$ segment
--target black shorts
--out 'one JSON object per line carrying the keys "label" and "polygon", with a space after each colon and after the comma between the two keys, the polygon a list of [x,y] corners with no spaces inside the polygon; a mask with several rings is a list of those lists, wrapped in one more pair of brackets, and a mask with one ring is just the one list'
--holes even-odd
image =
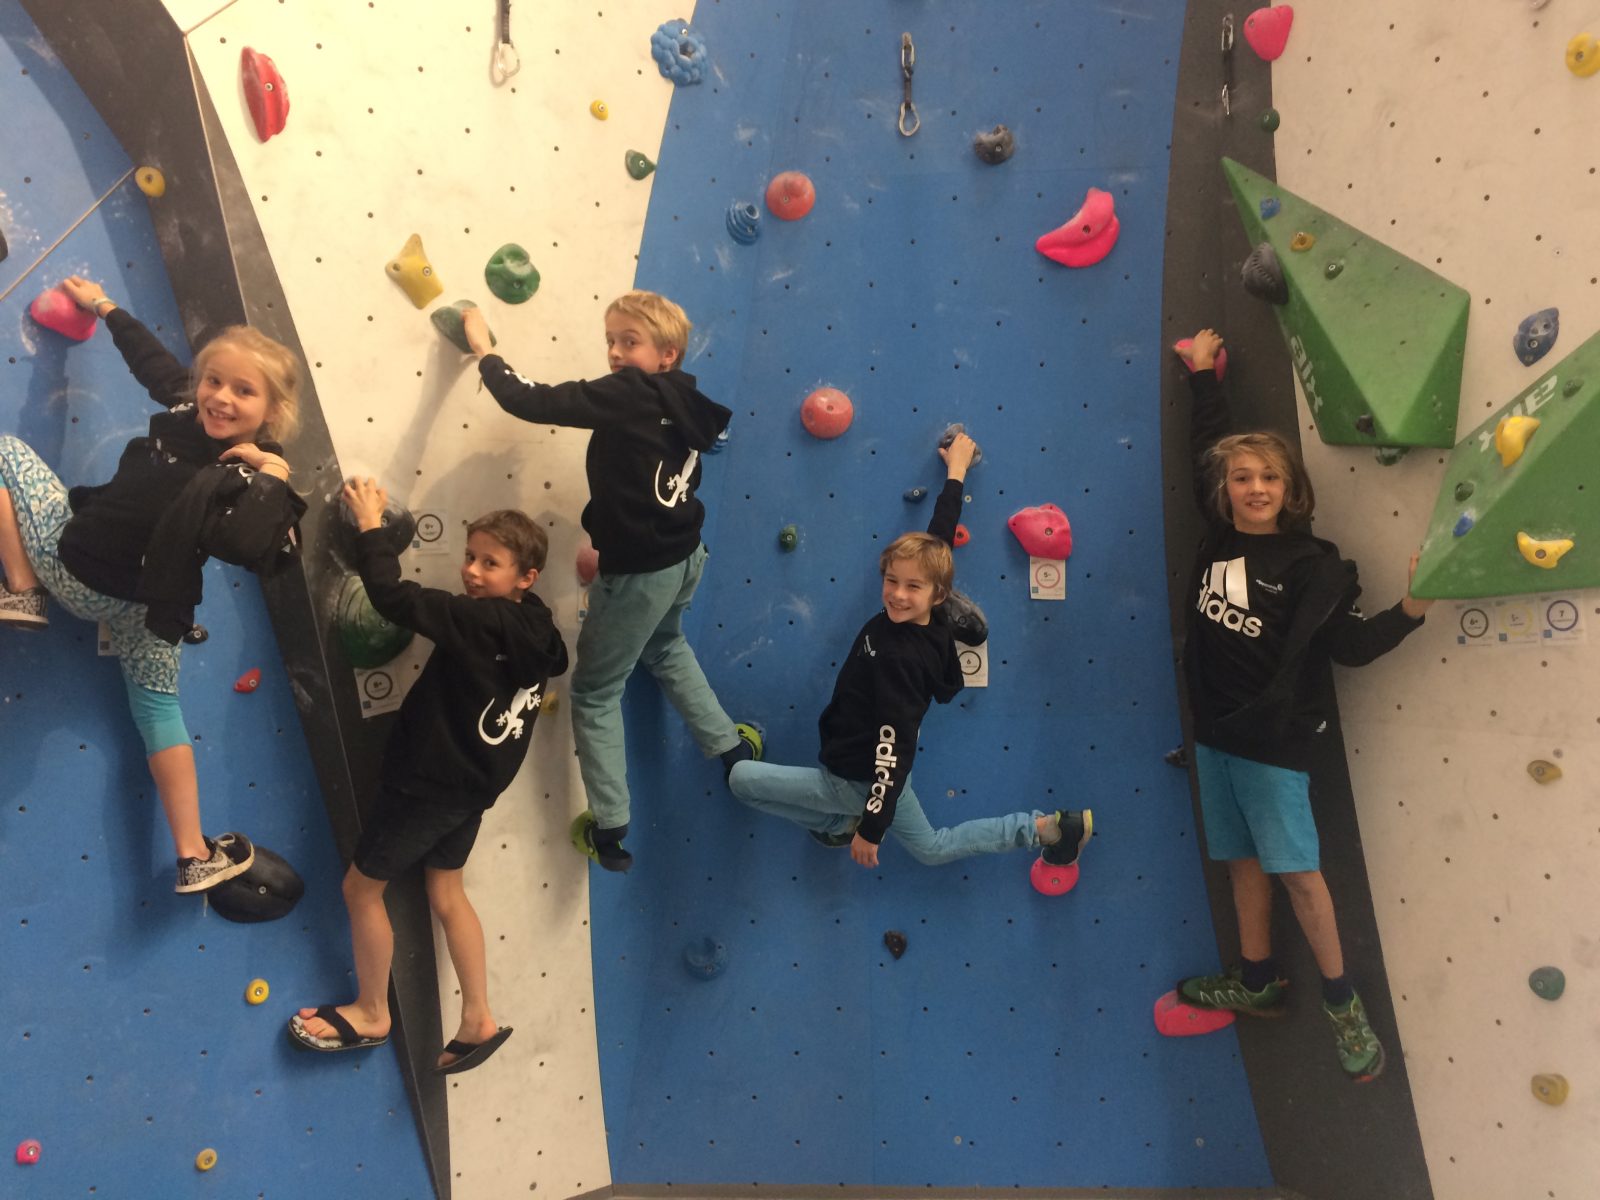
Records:
{"label": "black shorts", "polygon": [[451,806],[386,790],[380,797],[372,817],[365,826],[358,841],[353,861],[357,869],[372,880],[392,881],[420,862],[424,867],[440,870],[458,870],[464,867],[477,836],[483,813],[481,809]]}

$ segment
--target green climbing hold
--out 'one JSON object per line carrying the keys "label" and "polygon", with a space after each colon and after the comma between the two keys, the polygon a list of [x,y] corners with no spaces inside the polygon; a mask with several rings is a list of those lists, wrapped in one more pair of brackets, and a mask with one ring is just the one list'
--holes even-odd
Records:
{"label": "green climbing hold", "polygon": [[1462,480],[1456,484],[1454,491],[1455,500],[1459,503],[1463,503],[1470,498],[1475,489],[1474,483],[1470,480]]}
{"label": "green climbing hold", "polygon": [[1331,280],[1336,278],[1344,271],[1344,264],[1342,260],[1331,260],[1325,265],[1324,272],[1325,278]]}
{"label": "green climbing hold", "polygon": [[792,523],[783,527],[778,534],[778,545],[783,552],[790,552],[797,548],[799,537],[798,527]]}
{"label": "green climbing hold", "polygon": [[410,645],[414,635],[411,630],[394,624],[375,610],[359,576],[352,575],[347,577],[341,587],[336,606],[335,628],[338,639],[351,665],[359,669],[373,669],[391,661]]}
{"label": "green climbing hold", "polygon": [[499,299],[509,304],[520,304],[531,298],[537,291],[540,284],[540,274],[532,264],[526,250],[516,243],[509,243],[499,248],[491,257],[485,267],[485,280],[490,291]]}
{"label": "green climbing hold", "polygon": [[[471,348],[465,336],[463,325],[463,312],[477,307],[471,300],[461,300],[435,309],[429,316],[437,331],[464,353],[472,353]],[[489,334],[491,345],[497,344],[497,339],[491,329]]]}
{"label": "green climbing hold", "polygon": [[1563,994],[1566,983],[1564,974],[1558,967],[1545,966],[1536,969],[1530,973],[1528,983],[1533,992],[1541,998],[1548,1001],[1555,1001]]}
{"label": "green climbing hold", "polygon": [[625,165],[627,172],[634,180],[643,180],[656,169],[656,164],[642,153],[631,149],[625,152]]}
{"label": "green climbing hold", "polygon": [[1575,395],[1584,385],[1584,380],[1581,378],[1572,378],[1567,380],[1563,386],[1562,393],[1564,398],[1570,398]]}
{"label": "green climbing hold", "polygon": [[1281,120],[1279,112],[1274,108],[1269,108],[1262,113],[1259,119],[1260,128],[1264,131],[1270,133],[1277,131],[1280,126]]}
{"label": "green climbing hold", "polygon": [[[1288,302],[1274,309],[1321,438],[1329,444],[1449,447],[1454,443],[1470,297],[1463,289],[1231,159],[1222,161],[1250,245],[1271,244],[1282,266],[1289,292]],[[1262,220],[1256,199],[1270,193],[1281,200],[1280,217]],[[1314,237],[1319,256],[1291,253],[1295,237]],[[1369,412],[1373,419],[1370,434],[1357,430],[1354,419]],[[1327,287],[1331,263],[1340,263],[1339,286]]]}

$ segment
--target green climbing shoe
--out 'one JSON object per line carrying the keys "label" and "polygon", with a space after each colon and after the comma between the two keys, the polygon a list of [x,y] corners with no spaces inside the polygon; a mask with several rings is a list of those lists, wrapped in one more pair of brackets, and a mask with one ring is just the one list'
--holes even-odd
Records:
{"label": "green climbing shoe", "polygon": [[1337,1009],[1324,1005],[1324,1010],[1335,1031],[1337,1049],[1343,1070],[1355,1083],[1370,1082],[1382,1073],[1386,1060],[1382,1045],[1368,1022],[1364,1007],[1358,995],[1353,995],[1349,1003]]}
{"label": "green climbing shoe", "polygon": [[1279,1017],[1285,1014],[1285,994],[1288,984],[1286,980],[1274,980],[1259,991],[1252,992],[1243,985],[1239,966],[1232,966],[1225,974],[1193,977],[1182,980],[1177,987],[1180,999],[1185,1003],[1200,1009],[1229,1010],[1246,1015],[1261,1017]]}

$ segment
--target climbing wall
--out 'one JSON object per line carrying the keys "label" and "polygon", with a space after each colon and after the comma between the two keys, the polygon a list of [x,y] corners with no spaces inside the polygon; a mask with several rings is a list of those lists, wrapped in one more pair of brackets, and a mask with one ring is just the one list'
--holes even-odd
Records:
{"label": "climbing wall", "polygon": [[[0,875],[6,879],[0,993],[6,1102],[0,1106],[5,1196],[21,1199],[118,1193],[129,1179],[162,1196],[318,1194],[422,1200],[432,1194],[394,1059],[313,1063],[294,1055],[281,1031],[285,1006],[347,970],[346,930],[322,802],[256,581],[242,570],[208,566],[200,618],[210,639],[184,652],[181,684],[209,832],[240,828],[289,859],[306,879],[306,897],[286,920],[262,925],[228,924],[194,897],[174,897],[171,849],[114,659],[98,657],[96,629],[55,610],[47,631],[0,634]],[[125,441],[143,432],[151,409],[103,330],[81,345],[39,327],[27,314],[28,302],[67,273],[95,277],[184,360],[190,353],[143,196],[133,185],[129,160],[18,5],[0,2],[0,226],[10,251],[0,266],[0,431],[27,440],[69,485],[109,479]],[[18,1166],[11,1149],[27,1139],[40,1143],[38,1162]],[[260,690],[240,695],[231,685],[251,667],[262,671]],[[258,977],[271,987],[266,1004],[247,1004],[246,989]],[[202,1175],[194,1163],[201,1150],[215,1150],[217,1165]]]}
{"label": "climbing wall", "polygon": [[[1589,914],[1600,900],[1592,863],[1600,821],[1593,781],[1600,762],[1593,680],[1600,665],[1592,629],[1600,610],[1594,592],[1562,592],[1558,569],[1540,594],[1474,603],[1441,601],[1403,649],[1339,681],[1344,734],[1391,983],[1435,1194],[1443,1199],[1588,1196],[1600,1162],[1594,1135],[1599,1062],[1591,1021],[1600,965]],[[1563,65],[1567,44],[1593,15],[1561,6],[1500,5],[1467,21],[1446,4],[1403,7],[1362,2],[1299,8],[1286,53],[1273,67],[1273,98],[1284,119],[1275,139],[1280,183],[1466,288],[1472,297],[1458,437],[1522,392],[1600,327],[1600,182],[1591,134],[1600,78],[1577,78]],[[1319,500],[1318,530],[1360,561],[1369,607],[1388,605],[1404,588],[1406,559],[1422,539],[1449,452],[1418,450],[1389,468],[1362,451],[1321,446],[1301,400],[1302,435]],[[1563,329],[1551,354],[1534,367],[1519,363],[1511,343],[1524,316],[1554,305]],[[1529,971],[1547,964],[1565,971],[1565,996],[1548,1003],[1528,987]],[[1535,1074],[1566,1075],[1572,1094],[1563,1107],[1541,1105],[1530,1086]],[[1561,778],[1541,785],[1527,767],[1538,759],[1559,767]]]}

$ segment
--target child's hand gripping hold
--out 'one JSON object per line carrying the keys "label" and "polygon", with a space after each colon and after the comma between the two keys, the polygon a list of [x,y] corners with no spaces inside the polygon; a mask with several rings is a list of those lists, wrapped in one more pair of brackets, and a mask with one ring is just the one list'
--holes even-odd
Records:
{"label": "child's hand gripping hold", "polygon": [[359,530],[365,532],[381,528],[383,515],[388,502],[387,492],[378,485],[375,479],[355,477],[347,482],[342,493],[343,500],[356,520]]}
{"label": "child's hand gripping hold", "polygon": [[487,322],[480,309],[473,307],[464,309],[462,314],[463,326],[463,335],[466,339],[473,354],[482,357],[491,353],[493,349]]}

